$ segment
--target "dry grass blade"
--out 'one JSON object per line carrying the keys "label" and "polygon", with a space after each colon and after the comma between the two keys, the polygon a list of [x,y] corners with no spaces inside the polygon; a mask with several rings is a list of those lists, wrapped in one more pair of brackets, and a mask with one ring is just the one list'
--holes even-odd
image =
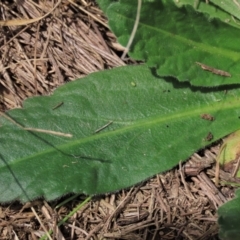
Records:
{"label": "dry grass blade", "polygon": [[58,7],[61,2],[61,0],[59,0],[52,10],[51,9],[48,13],[41,17],[30,19],[20,19],[8,20],[0,21],[0,26],[20,26],[29,24],[39,21],[44,18],[48,16],[50,14]]}
{"label": "dry grass blade", "polygon": [[[2,13],[2,19],[36,19],[46,13],[37,24],[31,24],[23,28],[16,26],[1,27],[0,36],[0,110],[6,110],[10,108],[19,107],[24,99],[33,95],[49,94],[57,87],[65,83],[82,77],[89,73],[112,67],[126,65],[113,50],[111,46],[115,46],[116,40],[112,34],[105,28],[106,24],[106,20],[99,9],[95,5],[92,1],[82,6],[76,3],[71,3],[68,1],[62,0],[54,3],[50,1],[41,1],[37,3],[32,1],[23,1],[20,6],[16,5],[13,12],[10,3],[6,2],[2,2],[0,14]],[[106,35],[110,36],[108,41],[106,41]],[[78,7],[82,10],[79,12]]]}
{"label": "dry grass blade", "polygon": [[31,207],[31,209],[35,216],[39,222],[42,228],[44,229],[45,233],[47,236],[49,240],[53,240],[52,239],[44,225],[38,215],[33,207]]}
{"label": "dry grass blade", "polygon": [[23,127],[23,126],[19,124],[10,117],[5,114],[0,112],[0,115],[5,118],[9,121],[21,128],[27,131],[35,132],[39,132],[43,133],[50,134],[58,136],[69,137],[70,139],[73,135],[69,133],[57,132],[55,131],[42,129],[34,128]]}
{"label": "dry grass blade", "polygon": [[82,7],[77,4],[73,1],[72,0],[68,0],[68,1],[82,11],[88,15],[93,19],[103,25],[104,27],[109,28],[109,26],[103,21],[99,19],[99,18],[92,14],[88,11],[87,11]]}

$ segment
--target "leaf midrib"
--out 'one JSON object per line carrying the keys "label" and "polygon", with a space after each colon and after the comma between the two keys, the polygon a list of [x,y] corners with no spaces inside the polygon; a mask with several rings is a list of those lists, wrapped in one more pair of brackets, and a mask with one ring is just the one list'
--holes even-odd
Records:
{"label": "leaf midrib", "polygon": [[[122,134],[129,131],[131,129],[135,129],[139,128],[142,129],[151,126],[166,122],[170,120],[184,119],[194,116],[199,116],[204,113],[211,113],[216,112],[220,110],[222,111],[225,109],[233,109],[240,105],[236,98],[232,103],[230,99],[226,102],[216,102],[210,105],[203,107],[197,108],[193,107],[187,111],[183,111],[182,109],[176,113],[167,114],[165,117],[161,116],[161,117],[157,116],[138,121],[137,123],[120,128],[115,130],[102,133],[95,134],[84,138],[75,140],[69,143],[66,143],[58,146],[58,149],[61,150],[67,149],[74,146],[74,145],[78,145],[96,140],[100,138],[109,137],[107,136]],[[18,163],[22,161],[26,161],[42,155],[50,154],[57,150],[53,148],[49,149],[15,161],[8,165],[13,165]],[[3,168],[7,166],[2,166]]]}

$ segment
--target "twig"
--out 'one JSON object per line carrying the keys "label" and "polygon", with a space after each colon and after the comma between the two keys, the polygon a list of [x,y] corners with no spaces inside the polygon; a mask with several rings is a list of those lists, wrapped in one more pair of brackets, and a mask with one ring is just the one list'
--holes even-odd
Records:
{"label": "twig", "polygon": [[59,103],[52,108],[52,110],[54,110],[58,108],[64,104],[64,102],[61,102]]}
{"label": "twig", "polygon": [[49,12],[42,16],[37,18],[29,19],[20,19],[8,20],[0,21],[0,26],[18,26],[25,25],[39,21],[44,18],[51,14],[60,4],[62,1],[63,0],[59,0],[56,4]]}
{"label": "twig", "polygon": [[109,26],[100,20],[95,16],[89,12],[85,10],[85,9],[78,5],[73,1],[71,0],[67,0],[76,7],[78,8],[86,14],[93,18],[93,19],[101,24],[105,27],[109,29]]}
{"label": "twig", "polygon": [[136,18],[133,29],[131,34],[127,45],[121,57],[122,61],[124,59],[129,50],[134,38],[136,34],[137,28],[139,23],[140,17],[141,8],[142,0],[138,0],[138,4]]}
{"label": "twig", "polygon": [[0,113],[1,117],[2,116],[13,123],[14,124],[16,125],[22,129],[28,131],[36,132],[40,132],[54,135],[60,136],[69,137],[71,138],[73,135],[69,133],[65,133],[48,130],[35,128],[28,128],[24,127],[18,123],[13,119],[5,114],[1,112]]}
{"label": "twig", "polygon": [[231,74],[225,71],[217,69],[214,68],[199,62],[196,62],[196,64],[200,66],[203,70],[209,71],[217,75],[228,77],[231,77]]}
{"label": "twig", "polygon": [[109,125],[113,123],[113,121],[109,121],[109,122],[95,131],[95,133],[97,133],[108,127]]}
{"label": "twig", "polygon": [[50,134],[58,136],[62,136],[71,138],[73,135],[69,133],[65,133],[59,132],[48,130],[33,128],[22,128],[25,130],[34,132],[38,132]]}
{"label": "twig", "polygon": [[38,221],[43,229],[49,240],[53,240],[52,239],[49,233],[43,224],[36,212],[34,208],[32,206],[31,209]]}

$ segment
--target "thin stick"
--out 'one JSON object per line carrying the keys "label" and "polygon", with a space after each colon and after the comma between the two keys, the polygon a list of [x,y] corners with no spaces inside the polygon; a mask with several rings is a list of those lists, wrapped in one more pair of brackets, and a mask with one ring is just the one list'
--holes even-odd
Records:
{"label": "thin stick", "polygon": [[51,109],[54,110],[58,108],[64,104],[64,102],[61,102],[59,103],[55,106]]}
{"label": "thin stick", "polygon": [[217,75],[219,75],[227,77],[231,77],[231,74],[225,71],[213,68],[214,67],[211,67],[199,62],[196,62],[196,64],[200,66],[203,70],[212,72],[213,73]]}
{"label": "thin stick", "polygon": [[0,115],[14,124],[23,129],[24,127],[23,126],[19,124],[14,120],[10,117],[4,113],[0,112]]}
{"label": "thin stick", "polygon": [[237,8],[240,8],[240,4],[235,0],[232,1],[239,7]]}
{"label": "thin stick", "polygon": [[218,186],[219,184],[220,167],[220,156],[222,152],[226,147],[226,142],[223,142],[222,146],[221,146],[217,157],[216,158],[216,162],[215,177],[215,185]]}
{"label": "thin stick", "polygon": [[31,209],[38,221],[43,229],[45,233],[45,236],[46,234],[49,239],[49,240],[53,240],[52,239],[49,233],[43,224],[36,212],[34,208],[32,206]]}
{"label": "thin stick", "polygon": [[134,38],[136,34],[137,29],[139,22],[140,18],[140,14],[141,10],[142,0],[138,0],[138,4],[136,18],[133,29],[131,34],[127,45],[121,57],[122,61],[124,59],[129,50]]}
{"label": "thin stick", "polygon": [[[27,59],[30,61],[35,61],[33,60],[40,61],[48,60],[48,58],[40,58],[38,59]],[[23,62],[28,61],[26,60],[22,60],[20,61],[22,62],[18,61],[12,65],[15,65],[13,66],[18,65],[22,63]],[[1,68],[0,67],[0,71],[3,71],[12,67],[12,66],[8,65],[7,67]]]}
{"label": "thin stick", "polygon": [[109,121],[109,122],[100,128],[95,131],[95,133],[97,133],[101,131],[107,127],[111,124],[113,123],[113,121]]}
{"label": "thin stick", "polygon": [[48,130],[42,129],[32,128],[28,128],[24,127],[18,123],[13,119],[5,114],[0,112],[1,117],[2,116],[17,126],[24,130],[28,131],[39,132],[51,134],[59,136],[70,137],[74,136],[72,134],[59,132]]}
{"label": "thin stick", "polygon": [[182,167],[182,163],[180,160],[179,165],[179,171],[181,178],[183,184],[185,189],[189,196],[191,196],[192,199],[195,199],[188,187],[187,182],[186,184],[184,173]]}
{"label": "thin stick", "polygon": [[45,18],[49,15],[59,6],[62,1],[60,0],[58,0],[58,1],[54,7],[47,13],[44,15],[43,16],[31,19],[18,19],[10,20],[0,21],[0,26],[18,26],[30,24]]}
{"label": "thin stick", "polygon": [[[63,224],[72,216],[85,205],[91,200],[91,197],[90,196],[88,197],[81,203],[68,214],[56,225],[59,227]],[[45,235],[39,240],[43,240],[46,239],[46,235]],[[47,233],[51,234],[54,232],[51,230]]]}
{"label": "thin stick", "polygon": [[35,38],[36,40],[34,46],[35,44],[34,49],[34,70],[33,74],[35,89],[35,95],[37,95],[38,89],[37,74],[37,66],[36,62],[37,54],[37,41],[39,37],[39,34],[40,22],[38,22],[37,27],[36,37]]}
{"label": "thin stick", "polygon": [[30,27],[28,26],[26,26],[26,27],[22,29],[22,30],[17,33],[11,38],[3,45],[0,47],[0,50],[6,46],[12,41],[16,38],[18,37],[16,36],[18,36],[28,28]]}
{"label": "thin stick", "polygon": [[69,133],[56,132],[56,131],[47,130],[35,128],[26,128],[24,127],[23,129],[28,131],[37,132],[46,133],[58,136],[62,136],[71,138],[73,135]]}
{"label": "thin stick", "polygon": [[99,19],[94,15],[91,13],[87,11],[83,8],[77,4],[73,1],[72,0],[68,0],[68,2],[69,2],[74,5],[74,6],[78,8],[85,13],[91,17],[96,21],[98,22],[108,29],[109,29],[109,26]]}
{"label": "thin stick", "polygon": [[232,177],[236,177],[237,172],[239,171],[240,161],[240,157],[238,157],[237,162],[237,163],[234,170],[232,174]]}

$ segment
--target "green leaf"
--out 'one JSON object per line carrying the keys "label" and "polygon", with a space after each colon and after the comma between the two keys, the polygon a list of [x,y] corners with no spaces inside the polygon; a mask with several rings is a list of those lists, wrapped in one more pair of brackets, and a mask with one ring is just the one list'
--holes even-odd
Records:
{"label": "green leaf", "polygon": [[229,13],[233,16],[239,20],[240,20],[240,16],[239,12],[240,8],[240,1],[238,0],[228,1],[230,0],[220,0],[222,1],[216,0],[211,0],[211,2],[218,6],[218,7],[223,9],[225,11]]}
{"label": "green leaf", "polygon": [[104,0],[106,1],[102,1],[98,3],[100,8],[105,12],[111,3],[113,3],[117,1],[115,0]]}
{"label": "green leaf", "polygon": [[[136,34],[129,54],[133,58],[146,61],[150,67],[156,67],[158,75],[163,76],[174,76],[180,81],[188,81],[195,86],[215,86],[233,84],[238,84],[240,81],[240,66],[239,62],[240,56],[240,47],[238,41],[240,38],[240,33],[239,29],[230,26],[217,19],[209,21],[209,17],[195,11],[192,7],[187,5],[180,8],[176,7],[172,1],[164,0],[149,2],[143,2],[141,10],[140,20]],[[108,7],[106,13],[109,20],[109,25],[118,38],[118,41],[124,46],[126,46],[136,18],[137,0],[120,0],[119,2],[113,3]],[[208,67],[211,71],[205,71]],[[99,3],[105,0],[98,0]],[[225,74],[229,76],[221,76]]]}
{"label": "green leaf", "polygon": [[[0,119],[0,193],[0,201],[5,202],[17,199],[25,202],[43,195],[48,200],[54,199],[70,192],[90,194],[99,194],[114,191],[128,187],[160,172],[166,171],[177,165],[180,160],[184,160],[198,149],[203,147],[239,128],[240,119],[239,96],[240,90],[219,91],[209,92],[199,89],[190,89],[188,84],[176,82],[171,79],[164,80],[156,76],[154,71],[145,66],[135,66],[131,67],[123,67],[92,74],[85,78],[65,85],[56,90],[52,96],[37,97],[26,100],[23,109],[17,109],[7,112],[16,122],[30,128],[35,128],[74,134],[71,139],[50,134],[27,131],[19,127],[2,117]],[[209,114],[214,117],[215,121],[210,121],[203,118],[202,114]],[[213,139],[209,139],[209,132],[213,135]],[[57,108],[53,108],[60,103],[63,104]]]}
{"label": "green leaf", "polygon": [[239,225],[240,221],[240,190],[236,190],[236,197],[232,200],[228,202],[223,205],[218,209],[218,213],[219,217],[218,221],[219,227],[220,225],[219,237],[224,240],[234,240],[239,239],[240,233]]}
{"label": "green leaf", "polygon": [[[221,148],[221,149],[217,158],[224,169],[229,172],[233,172],[235,170],[238,159],[240,155],[240,130],[237,131],[231,134],[225,139],[224,138],[224,143]],[[240,171],[238,166],[238,170],[235,175],[239,178],[240,176]]]}
{"label": "green leaf", "polygon": [[[221,9],[221,2],[218,0],[214,1],[217,2],[217,5],[215,5],[210,2],[207,3],[205,0],[183,0],[179,1],[173,0],[173,1],[178,7],[182,7],[182,6],[187,4],[192,6],[195,10],[199,12],[206,13],[206,18],[207,16],[210,22],[211,20],[212,22],[213,18],[217,18],[221,20],[221,21],[230,25],[237,28],[240,28],[240,21],[232,16],[231,14],[226,11],[226,9]],[[227,0],[228,4],[234,4],[234,1],[230,2]],[[236,7],[235,10],[237,9]]]}

